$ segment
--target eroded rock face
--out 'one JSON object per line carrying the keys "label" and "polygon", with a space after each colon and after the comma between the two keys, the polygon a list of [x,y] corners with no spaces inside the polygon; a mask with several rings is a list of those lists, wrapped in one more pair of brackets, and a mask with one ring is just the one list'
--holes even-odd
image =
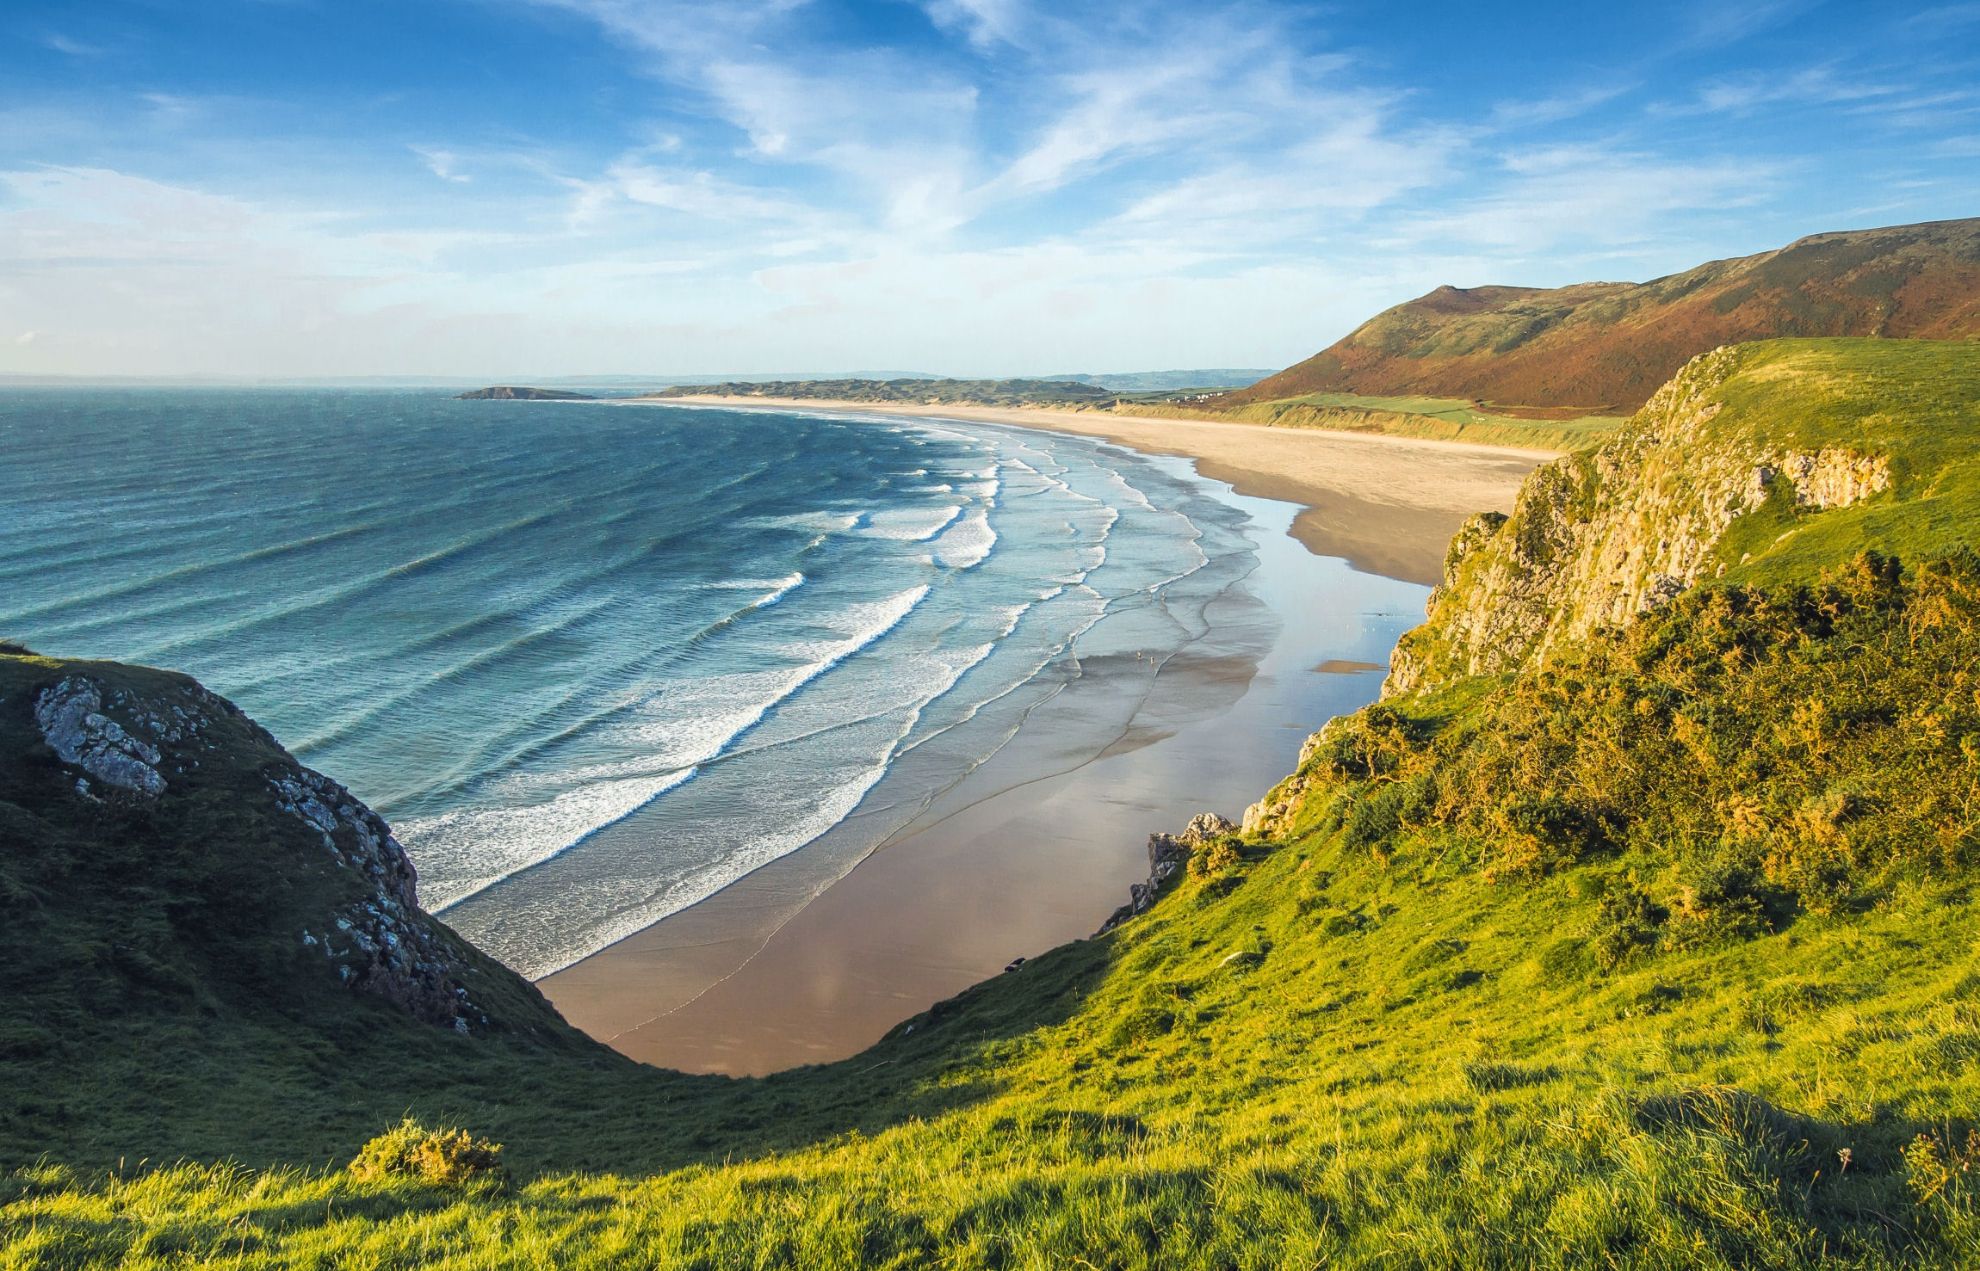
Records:
{"label": "eroded rock face", "polygon": [[1836,448],[1797,453],[1756,440],[1728,441],[1706,428],[1721,409],[1715,393],[1740,368],[1740,350],[1724,347],[1696,358],[1654,396],[1616,439],[1592,455],[1571,455],[1537,470],[1522,488],[1513,517],[1473,517],[1452,542],[1442,583],[1431,593],[1426,624],[1406,634],[1392,655],[1385,695],[1405,693],[1461,676],[1509,672],[1543,661],[1552,648],[1602,629],[1623,626],[1729,567],[1717,550],[1732,522],[1759,509],[1778,490],[1800,507],[1827,509],[1848,506],[1891,488],[1889,458]]}
{"label": "eroded rock face", "polygon": [[1104,934],[1129,918],[1148,910],[1172,877],[1185,866],[1194,849],[1208,842],[1239,832],[1237,825],[1222,816],[1212,813],[1201,813],[1194,817],[1180,834],[1155,833],[1150,836],[1148,843],[1150,870],[1148,880],[1130,885],[1130,901],[1114,912],[1100,930]]}
{"label": "eroded rock face", "polygon": [[404,1007],[417,1018],[464,1032],[488,1022],[462,982],[465,968],[418,908],[415,867],[384,821],[337,783],[309,769],[297,766],[269,780],[279,808],[311,829],[340,866],[365,878],[371,894],[342,908],[322,931],[303,930],[302,944],[321,951],[343,981],[358,990],[375,993]]}
{"label": "eroded rock face", "polygon": [[133,729],[152,734],[148,741],[107,714],[104,690],[100,682],[85,676],[69,676],[37,695],[33,714],[44,740],[63,762],[81,769],[85,776],[78,781],[78,792],[91,796],[90,781],[153,800],[164,793],[167,784],[159,768],[164,756],[154,741],[179,740],[200,723],[178,708],[176,718],[163,718],[150,710],[129,711],[129,701],[118,701]]}
{"label": "eroded rock face", "polygon": [[1792,484],[1797,504],[1824,509],[1849,506],[1890,488],[1892,480],[1889,458],[1879,455],[1862,455],[1850,451],[1831,448],[1812,454],[1792,454],[1783,459],[1782,472]]}
{"label": "eroded rock face", "polygon": [[[1272,837],[1285,829],[1288,820],[1301,805],[1312,780],[1308,766],[1316,752],[1341,729],[1348,726],[1349,717],[1337,717],[1309,736],[1303,743],[1294,773],[1278,783],[1259,800],[1246,807],[1239,831],[1246,838]],[[1457,559],[1465,533],[1462,529],[1451,550],[1452,559]],[[1488,513],[1473,521],[1496,519],[1500,522],[1506,520],[1502,514]]]}

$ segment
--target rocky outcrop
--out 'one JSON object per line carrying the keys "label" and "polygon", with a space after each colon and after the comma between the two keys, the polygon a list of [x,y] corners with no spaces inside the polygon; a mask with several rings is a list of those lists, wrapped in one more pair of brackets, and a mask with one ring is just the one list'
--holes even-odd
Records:
{"label": "rocky outcrop", "polygon": [[302,930],[301,943],[325,956],[342,981],[359,990],[374,993],[403,1007],[417,1018],[466,1032],[489,1021],[469,997],[462,964],[417,904],[415,867],[384,821],[336,782],[299,765],[270,779],[280,809],[312,830],[339,865],[363,878],[369,893],[341,907],[321,931]]}
{"label": "rocky outcrop", "polygon": [[[1333,737],[1337,731],[1350,726],[1351,717],[1337,717],[1306,738],[1302,746],[1294,773],[1279,782],[1261,799],[1246,807],[1238,832],[1247,838],[1268,838],[1279,834],[1300,806],[1310,783],[1309,763],[1319,748]],[[1506,518],[1497,514],[1485,514],[1487,518],[1495,516],[1502,521]]]}
{"label": "rocky outcrop", "polygon": [[1238,826],[1227,819],[1214,813],[1201,813],[1194,817],[1180,834],[1154,833],[1148,840],[1150,871],[1146,881],[1130,885],[1130,900],[1115,911],[1099,931],[1103,934],[1149,908],[1198,847],[1238,832]]}
{"label": "rocky outcrop", "polygon": [[[339,784],[299,764],[230,703],[177,676],[140,691],[106,664],[92,664],[92,672],[72,671],[28,694],[35,726],[55,758],[71,770],[74,796],[98,804],[169,807],[206,776],[232,781],[238,767],[250,782],[257,771],[275,811],[298,827],[294,833],[249,839],[263,856],[321,848],[348,883],[327,888],[335,899],[297,915],[293,939],[323,959],[327,972],[354,990],[382,996],[423,1021],[463,1031],[488,1024],[488,1018],[469,994],[470,961],[443,929],[419,908],[413,864],[384,821]],[[254,824],[251,805],[242,805],[243,824]]]}
{"label": "rocky outcrop", "polygon": [[[1797,505],[1824,509],[1848,506],[1890,488],[1892,479],[1889,458],[1879,455],[1862,455],[1839,449],[1829,449],[1811,454],[1791,454],[1784,458],[1780,474],[1791,484]],[[1763,468],[1756,472],[1756,481],[1764,485],[1769,479],[1769,472]]]}
{"label": "rocky outcrop", "polygon": [[1696,358],[1658,392],[1614,440],[1593,454],[1568,456],[1536,471],[1523,487],[1511,517],[1481,516],[1467,523],[1451,544],[1442,581],[1430,597],[1427,623],[1404,636],[1393,653],[1385,693],[1404,693],[1463,676],[1506,672],[1532,665],[1561,643],[1627,623],[1735,564],[1719,549],[1730,526],[1778,497],[1794,508],[1817,510],[1847,506],[1891,488],[1889,457],[1837,447],[1807,450],[1768,441],[1760,434],[1715,427],[1728,381],[1738,373],[1746,356],[1740,348],[1721,348]]}
{"label": "rocky outcrop", "polygon": [[63,762],[82,770],[76,784],[78,795],[97,798],[93,784],[153,800],[164,793],[167,783],[159,768],[164,758],[158,743],[178,742],[196,734],[206,719],[174,703],[161,711],[135,701],[121,691],[112,691],[107,701],[104,686],[93,678],[74,674],[43,690],[35,699],[34,718],[45,742]]}

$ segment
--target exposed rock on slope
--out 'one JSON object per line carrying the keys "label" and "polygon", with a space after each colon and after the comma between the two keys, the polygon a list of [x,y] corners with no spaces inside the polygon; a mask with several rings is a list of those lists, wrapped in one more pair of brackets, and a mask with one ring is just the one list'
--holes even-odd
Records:
{"label": "exposed rock on slope", "polygon": [[340,785],[298,763],[237,708],[185,677],[130,667],[0,653],[0,893],[11,897],[6,945],[50,952],[101,929],[119,956],[88,970],[94,995],[122,994],[117,966],[134,959],[210,989],[229,981],[375,995],[425,1023],[467,1032],[506,1026],[562,1028],[534,990],[469,946],[418,907],[414,866],[385,823]]}
{"label": "exposed rock on slope", "polygon": [[1150,871],[1146,881],[1130,885],[1130,900],[1113,913],[1101,929],[1102,934],[1132,917],[1147,911],[1197,848],[1238,831],[1238,826],[1216,813],[1200,813],[1192,819],[1180,834],[1155,833],[1149,837],[1148,848]]}
{"label": "exposed rock on slope", "polygon": [[[1657,393],[1614,440],[1592,454],[1570,456],[1536,471],[1524,485],[1511,518],[1490,514],[1473,518],[1452,541],[1442,583],[1431,595],[1427,623],[1404,636],[1393,655],[1386,691],[1398,694],[1464,676],[1517,670],[1598,629],[1622,626],[1700,582],[1723,576],[1757,556],[1780,550],[1818,514],[1855,506],[1893,489],[1897,481],[1887,438],[1877,436],[1874,412],[1867,427],[1852,427],[1851,416],[1877,408],[1877,385],[1868,370],[1854,392],[1848,352],[1865,342],[1775,342],[1719,349],[1696,358]],[[1943,354],[1967,377],[1980,362],[1980,349],[1921,343],[1887,347],[1896,361],[1926,361]],[[1923,490],[1930,472],[1912,471],[1914,485]]]}
{"label": "exposed rock on slope", "polygon": [[1509,406],[1580,408],[1589,413],[1622,413],[1638,407],[1689,358],[1723,344],[1783,337],[1864,336],[1944,339],[1980,336],[1980,218],[1811,236],[1777,251],[1711,263],[1647,283],[1588,283],[1556,289],[1499,286],[1462,289],[1447,286],[1384,312],[1315,357],[1218,401],[1229,407],[1322,392],[1462,398]]}
{"label": "exposed rock on slope", "polygon": [[335,782],[299,765],[270,777],[278,807],[314,830],[337,865],[363,878],[369,890],[334,912],[320,933],[305,928],[300,936],[305,947],[320,951],[342,981],[359,990],[376,993],[429,1023],[449,1024],[463,1033],[490,1022],[469,994],[466,962],[442,939],[418,903],[414,866],[383,820]]}
{"label": "exposed rock on slope", "polygon": [[[127,732],[122,726],[102,713],[104,703],[100,684],[86,677],[69,677],[42,691],[35,700],[34,717],[46,743],[60,759],[81,769],[85,775],[77,778],[77,793],[90,798],[90,779],[152,799],[163,793],[167,784],[156,769],[162,758],[158,748]],[[174,707],[178,727],[195,733],[203,717],[186,715],[183,708]],[[149,718],[153,735],[161,735],[166,731]]]}

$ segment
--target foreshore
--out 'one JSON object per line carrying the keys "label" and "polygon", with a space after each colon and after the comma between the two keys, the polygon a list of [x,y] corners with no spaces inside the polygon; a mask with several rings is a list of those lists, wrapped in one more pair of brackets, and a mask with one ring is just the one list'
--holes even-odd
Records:
{"label": "foreshore", "polygon": [[[1452,443],[1035,410],[900,408],[746,399],[668,399],[693,404],[964,419],[1099,436],[1145,453],[1189,457],[1202,476],[1231,485],[1257,523],[1258,571],[1216,608],[1212,633],[1161,670],[1151,688],[1094,660],[1078,683],[1033,716],[995,760],[870,854],[840,858],[825,840],[769,864],[713,896],[538,983],[571,1022],[639,1060],[691,1071],[753,1074],[854,1055],[898,1022],[1025,957],[1093,932],[1147,870],[1146,837],[1208,809],[1233,817],[1292,766],[1302,738],[1327,717],[1372,700],[1392,641],[1420,618],[1424,584],[1435,580],[1450,533],[1473,511],[1509,508],[1521,478],[1545,455]],[[1144,693],[1117,741],[1099,754],[1063,754],[1063,737],[1089,732],[1059,724],[1116,708],[1120,692]]]}
{"label": "foreshore", "polygon": [[679,404],[964,419],[1102,437],[1143,453],[1189,458],[1202,476],[1231,485],[1236,493],[1300,505],[1290,533],[1317,555],[1342,557],[1363,571],[1433,585],[1439,578],[1446,544],[1464,518],[1481,510],[1508,511],[1521,479],[1556,452],[1423,439],[1229,422],[1134,417],[1094,411],[954,406],[910,406],[822,400],[695,395],[652,400]]}

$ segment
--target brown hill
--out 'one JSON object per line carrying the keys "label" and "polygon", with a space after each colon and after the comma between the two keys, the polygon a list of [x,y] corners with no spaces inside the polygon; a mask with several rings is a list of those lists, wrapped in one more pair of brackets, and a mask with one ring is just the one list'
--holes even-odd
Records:
{"label": "brown hill", "polygon": [[1719,261],[1642,284],[1594,282],[1553,289],[1501,286],[1462,289],[1446,286],[1384,312],[1320,354],[1217,402],[1226,407],[1326,392],[1464,398],[1503,407],[1576,408],[1586,413],[1626,413],[1640,406],[1691,357],[1724,344],[1781,337],[1856,336],[1965,339],[1980,336],[1980,218],[1809,236],[1775,252]]}

